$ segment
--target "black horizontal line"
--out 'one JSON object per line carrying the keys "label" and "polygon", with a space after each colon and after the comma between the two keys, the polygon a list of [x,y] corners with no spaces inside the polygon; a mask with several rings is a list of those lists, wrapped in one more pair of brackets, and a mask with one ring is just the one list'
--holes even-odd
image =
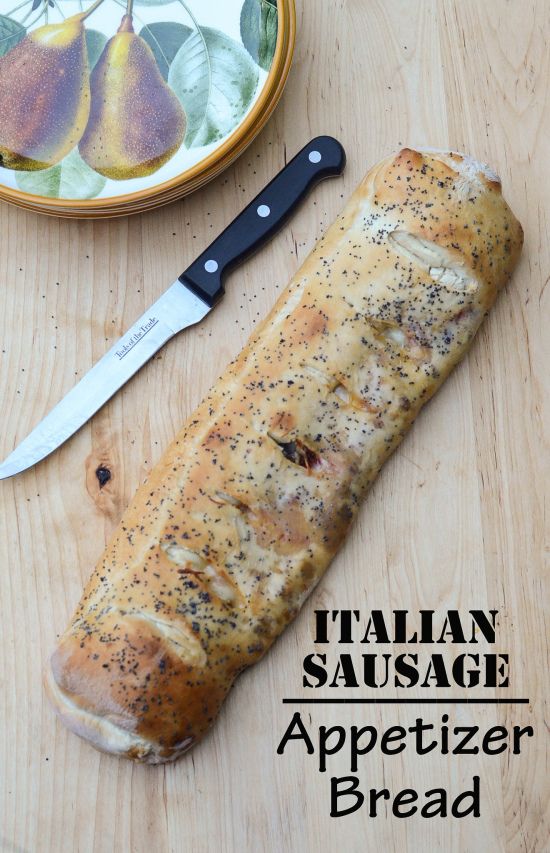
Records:
{"label": "black horizontal line", "polygon": [[506,704],[510,705],[519,704],[529,704],[530,700],[526,698],[461,698],[444,697],[440,698],[282,698],[283,704],[397,704]]}

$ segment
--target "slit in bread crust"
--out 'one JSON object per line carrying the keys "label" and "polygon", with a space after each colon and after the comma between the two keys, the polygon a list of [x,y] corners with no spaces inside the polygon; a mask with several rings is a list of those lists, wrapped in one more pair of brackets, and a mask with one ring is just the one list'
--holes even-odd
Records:
{"label": "slit in bread crust", "polygon": [[[224,578],[214,566],[194,551],[172,541],[163,541],[160,546],[170,560],[185,570],[189,565],[193,567],[190,571],[201,578],[212,592],[225,604],[233,603],[238,596],[237,591],[226,578]],[[235,501],[230,496],[220,492],[216,492],[215,497],[211,496],[214,503],[226,503],[239,509],[245,509],[245,505]]]}
{"label": "slit in bread crust", "polygon": [[301,439],[297,437],[286,441],[280,438],[275,437],[273,434],[268,432],[268,436],[273,442],[279,446],[284,457],[293,463],[305,469],[308,473],[323,468],[323,460],[319,453],[311,448]]}
{"label": "slit in bread crust", "polygon": [[180,658],[189,662],[192,666],[199,667],[204,666],[207,661],[207,656],[200,642],[193,633],[179,625],[167,622],[150,613],[130,610],[126,611],[120,610],[122,616],[145,622],[153,627],[153,628]]}
{"label": "slit in bread crust", "polygon": [[424,269],[436,284],[455,292],[475,292],[478,288],[478,283],[462,264],[456,261],[447,250],[436,243],[403,230],[397,229],[388,234],[388,240],[393,249]]}

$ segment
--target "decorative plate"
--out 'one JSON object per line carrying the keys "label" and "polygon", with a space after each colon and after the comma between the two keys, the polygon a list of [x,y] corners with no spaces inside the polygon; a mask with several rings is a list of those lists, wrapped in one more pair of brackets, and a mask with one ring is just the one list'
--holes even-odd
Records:
{"label": "decorative plate", "polygon": [[0,198],[37,210],[62,215],[110,215],[138,211],[174,199],[196,188],[228,165],[257,134],[273,110],[282,91],[291,62],[295,28],[293,0],[53,0],[0,0]]}

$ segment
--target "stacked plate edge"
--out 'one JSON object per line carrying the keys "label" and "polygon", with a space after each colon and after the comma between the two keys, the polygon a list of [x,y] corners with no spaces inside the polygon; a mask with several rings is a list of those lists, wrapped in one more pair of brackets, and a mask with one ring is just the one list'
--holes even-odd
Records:
{"label": "stacked plate edge", "polygon": [[242,153],[266,123],[281,95],[292,63],[296,26],[294,0],[181,0],[177,5],[168,0],[58,0],[33,11],[36,2],[30,0],[9,14],[2,13],[0,0],[0,199],[36,212],[65,217],[104,218],[148,211],[194,191],[219,174]]}

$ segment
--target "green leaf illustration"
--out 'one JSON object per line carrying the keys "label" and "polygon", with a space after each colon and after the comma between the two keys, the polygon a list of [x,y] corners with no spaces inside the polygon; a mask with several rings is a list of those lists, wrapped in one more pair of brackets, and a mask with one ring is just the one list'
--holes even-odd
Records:
{"label": "green leaf illustration", "polygon": [[257,67],[241,45],[221,31],[207,27],[199,27],[184,43],[176,55],[170,67],[168,81],[183,105],[187,118],[187,128],[185,144],[188,148],[202,146],[222,138],[231,132],[245,114],[253,99],[257,86],[259,74]]}
{"label": "green leaf illustration", "polygon": [[159,22],[147,25],[142,28],[139,34],[147,43],[152,50],[158,65],[159,69],[165,80],[167,80],[170,66],[179,49],[193,31],[183,24],[168,22]]}
{"label": "green leaf illustration", "polygon": [[95,66],[100,56],[107,41],[107,37],[102,33],[96,30],[90,29],[86,29],[85,35],[88,55],[90,71]]}
{"label": "green leaf illustration", "polygon": [[278,23],[277,0],[245,0],[241,10],[240,25],[241,37],[244,45],[254,60],[262,69],[269,71],[272,63],[277,41]]}
{"label": "green leaf illustration", "polygon": [[0,57],[5,55],[23,39],[26,34],[26,28],[16,21],[4,15],[0,15]]}
{"label": "green leaf illustration", "polygon": [[102,190],[106,183],[106,178],[92,170],[82,159],[75,148],[58,164],[48,169],[39,171],[21,171],[15,173],[16,182],[19,188],[25,192],[53,198],[76,199],[87,199],[96,197]]}

